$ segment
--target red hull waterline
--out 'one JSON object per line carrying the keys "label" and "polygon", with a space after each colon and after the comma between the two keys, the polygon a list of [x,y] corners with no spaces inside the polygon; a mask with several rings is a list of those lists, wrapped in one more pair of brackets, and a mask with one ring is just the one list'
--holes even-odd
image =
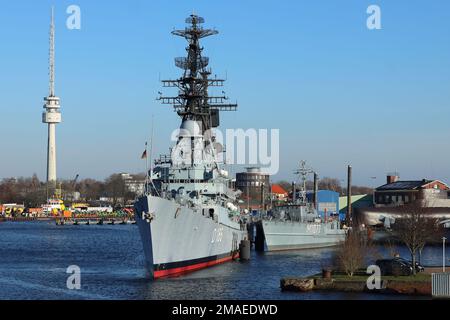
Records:
{"label": "red hull waterline", "polygon": [[202,269],[210,267],[230,261],[239,258],[239,252],[238,254],[211,261],[194,264],[177,268],[162,270],[154,271],[153,276],[154,279],[166,278],[167,277],[179,276],[183,274],[188,273]]}

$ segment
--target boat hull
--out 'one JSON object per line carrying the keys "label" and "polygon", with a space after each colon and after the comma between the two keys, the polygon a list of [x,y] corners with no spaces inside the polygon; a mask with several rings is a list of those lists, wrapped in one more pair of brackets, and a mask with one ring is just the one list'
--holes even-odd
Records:
{"label": "boat hull", "polygon": [[166,199],[150,196],[145,196],[138,199],[135,205],[136,219],[143,245],[147,269],[151,277],[158,278],[178,275],[209,267],[226,262],[238,257],[239,243],[246,237],[246,233],[238,222],[230,220],[225,208],[215,207],[216,216],[211,217],[208,210],[196,210]]}
{"label": "boat hull", "polygon": [[263,233],[262,237],[264,242],[264,251],[273,251],[290,250],[307,249],[329,247],[338,245],[345,240],[345,231],[340,229],[336,223],[307,223],[295,222],[273,221],[262,221],[260,229]]}

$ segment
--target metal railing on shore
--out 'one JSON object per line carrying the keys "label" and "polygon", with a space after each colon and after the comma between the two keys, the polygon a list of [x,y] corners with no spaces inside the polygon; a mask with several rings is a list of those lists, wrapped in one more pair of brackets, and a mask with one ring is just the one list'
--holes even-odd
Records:
{"label": "metal railing on shore", "polygon": [[21,222],[38,221],[49,221],[53,218],[49,217],[0,217],[0,222]]}
{"label": "metal railing on shore", "polygon": [[76,215],[78,216],[67,217],[57,216],[35,217],[0,217],[0,222],[22,222],[45,221],[54,221],[58,225],[92,225],[96,224],[100,225],[129,224],[135,224],[135,220],[133,216],[104,215]]}
{"label": "metal railing on shore", "polygon": [[94,217],[89,217],[55,217],[53,218],[57,226],[58,225],[111,225],[115,225],[136,224],[134,218],[130,217],[120,217],[122,218],[114,217]]}
{"label": "metal railing on shore", "polygon": [[432,273],[432,297],[435,298],[443,298],[450,299],[450,273]]}

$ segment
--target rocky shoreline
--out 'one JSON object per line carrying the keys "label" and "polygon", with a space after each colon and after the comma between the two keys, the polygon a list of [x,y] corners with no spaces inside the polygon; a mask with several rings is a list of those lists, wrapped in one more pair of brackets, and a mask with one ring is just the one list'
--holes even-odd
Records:
{"label": "rocky shoreline", "polygon": [[431,296],[431,278],[429,280],[424,280],[423,278],[415,280],[408,277],[397,277],[397,279],[382,279],[380,289],[369,289],[367,286],[367,277],[363,277],[359,276],[355,277],[344,277],[324,279],[324,278],[312,277],[303,278],[289,277],[281,279],[280,286],[282,291],[301,292],[306,292],[314,290],[330,291],[370,293],[399,294],[426,296]]}

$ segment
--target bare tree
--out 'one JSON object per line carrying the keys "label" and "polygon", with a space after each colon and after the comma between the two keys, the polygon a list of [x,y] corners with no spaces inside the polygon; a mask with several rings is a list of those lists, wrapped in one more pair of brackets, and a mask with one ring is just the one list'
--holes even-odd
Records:
{"label": "bare tree", "polygon": [[360,233],[356,232],[350,232],[347,236],[346,240],[340,246],[337,251],[336,256],[336,260],[340,268],[348,274],[351,278],[357,270],[364,266],[366,256],[367,248],[367,244],[366,240],[362,237]]}
{"label": "bare tree", "polygon": [[76,190],[80,192],[82,199],[83,197],[86,201],[90,201],[97,200],[102,196],[106,196],[106,187],[104,182],[96,181],[98,180],[91,179],[87,178],[89,179],[84,179],[80,181],[77,185],[77,186]]}
{"label": "bare tree", "polygon": [[320,190],[330,190],[343,194],[343,190],[340,182],[339,179],[327,177],[325,177],[321,179],[320,178],[318,186]]}
{"label": "bare tree", "polygon": [[[80,193],[80,201],[85,201],[89,203],[93,203],[102,197],[111,197],[114,207],[120,203],[124,204],[128,202],[132,202],[136,196],[135,192],[129,191],[124,180],[120,174],[113,174],[104,181],[100,181],[89,178],[84,179],[76,183],[74,180],[58,180],[58,188],[61,188],[63,199],[69,203],[75,200],[73,196],[75,191]],[[23,204],[28,208],[40,206],[47,201],[47,192],[46,183],[39,180],[36,174],[31,177],[7,178],[0,180],[0,203],[18,203]],[[144,181],[146,175],[140,174],[136,174],[133,178]],[[49,190],[48,195],[53,195],[54,188]]]}
{"label": "bare tree", "polygon": [[23,178],[25,177],[3,179],[0,183],[0,203],[18,203],[23,204],[28,207],[32,207],[37,205],[41,203],[46,200],[45,189],[44,184],[40,182],[36,175],[31,178]]}
{"label": "bare tree", "polygon": [[363,186],[352,186],[352,194],[354,195],[358,195],[373,194],[374,189],[369,187]]}
{"label": "bare tree", "polygon": [[[434,218],[427,217],[427,207],[418,203],[414,203],[403,207],[402,208],[402,218],[397,219],[397,220],[393,226],[393,230],[400,241],[405,244],[410,253],[413,266],[417,265],[416,264],[416,257],[418,253],[421,253],[426,244],[440,237],[442,233],[442,229]],[[413,275],[417,274],[415,268],[413,267]]]}
{"label": "bare tree", "polygon": [[394,257],[398,254],[398,250],[396,245],[395,245],[391,239],[388,239],[384,245],[384,247],[387,252],[389,258],[393,258]]}
{"label": "bare tree", "polygon": [[109,197],[111,197],[113,201],[113,207],[117,206],[120,202],[125,202],[125,196],[127,191],[126,188],[125,183],[121,175],[119,174],[113,174],[106,179],[105,184],[106,191]]}
{"label": "bare tree", "polygon": [[[319,180],[318,187],[321,190],[331,190],[337,192],[341,195],[346,195],[346,188],[342,187],[340,180],[336,178],[325,177]],[[352,186],[352,193],[355,195],[373,194],[373,188],[368,187],[364,186]],[[275,183],[283,187],[286,191],[291,192],[292,190],[292,184],[287,181],[280,181]],[[309,179],[306,183],[306,188],[309,190],[313,190],[314,182]]]}
{"label": "bare tree", "polygon": [[292,184],[290,182],[282,180],[283,181],[279,181],[274,184],[276,184],[280,185],[284,190],[288,192],[292,191]]}

